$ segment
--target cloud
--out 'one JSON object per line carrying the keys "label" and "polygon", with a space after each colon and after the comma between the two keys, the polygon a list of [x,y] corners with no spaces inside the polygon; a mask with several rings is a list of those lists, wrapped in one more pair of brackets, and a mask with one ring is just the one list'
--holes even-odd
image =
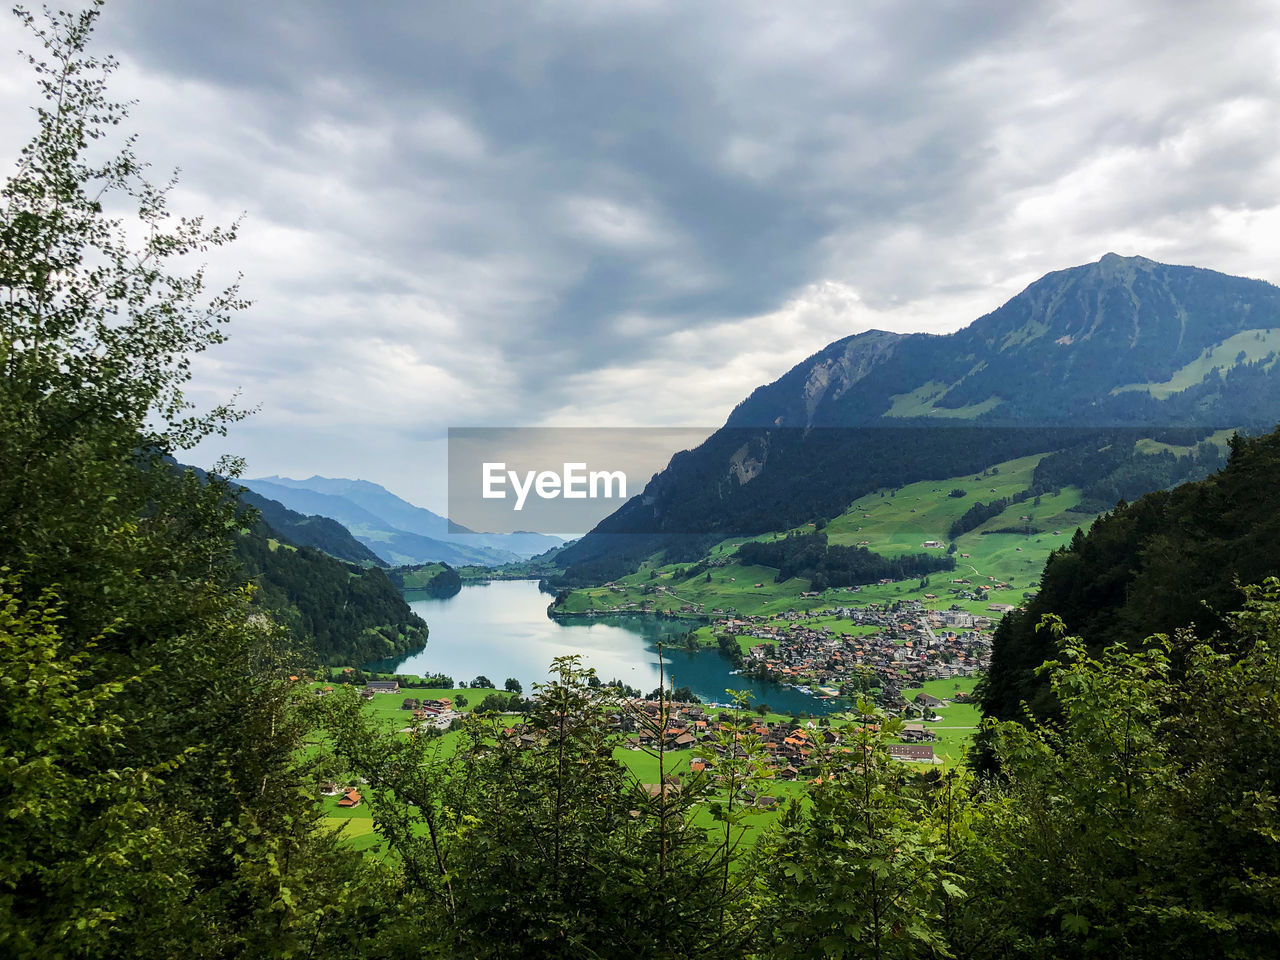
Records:
{"label": "cloud", "polygon": [[[1280,11],[1265,2],[942,3],[929,6],[792,2],[450,4],[200,0],[175,5],[121,0],[106,7],[99,42],[122,59],[117,92],[139,100],[132,121],[157,168],[183,167],[177,206],[226,220],[245,213],[241,241],[211,256],[213,274],[226,280],[242,269],[255,307],[231,328],[232,341],[199,361],[194,396],[212,400],[238,387],[262,412],[225,444],[249,456],[252,471],[358,475],[422,490],[431,439],[460,424],[718,424],[738,400],[832,340],[865,329],[950,331],[989,311],[1039,275],[1117,250],[1275,280],[1280,247]],[[0,67],[0,132],[17,144],[31,85],[17,59]],[[18,31],[4,24],[0,47],[18,46]]]}

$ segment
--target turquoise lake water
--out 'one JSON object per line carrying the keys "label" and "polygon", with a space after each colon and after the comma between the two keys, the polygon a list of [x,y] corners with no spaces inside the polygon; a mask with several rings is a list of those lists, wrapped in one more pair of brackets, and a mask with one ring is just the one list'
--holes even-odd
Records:
{"label": "turquoise lake water", "polygon": [[[371,665],[380,671],[420,675],[443,673],[462,683],[483,674],[501,687],[508,676],[520,681],[528,694],[534,682],[545,681],[552,658],[577,653],[603,680],[618,679],[647,694],[659,684],[658,642],[676,641],[696,623],[642,615],[551,619],[545,611],[552,598],[538,590],[536,581],[495,581],[485,584],[464,585],[458,595],[447,599],[410,599],[410,606],[429,623],[430,639],[424,651]],[[677,686],[687,685],[706,702],[726,702],[726,688],[749,690],[757,703],[764,702],[777,712],[826,713],[834,708],[793,688],[733,676],[731,663],[716,651],[690,651],[663,644],[664,669]]]}

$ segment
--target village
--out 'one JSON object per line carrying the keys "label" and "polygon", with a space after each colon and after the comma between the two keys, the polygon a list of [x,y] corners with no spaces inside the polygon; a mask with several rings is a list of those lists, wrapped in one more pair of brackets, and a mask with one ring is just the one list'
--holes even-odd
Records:
{"label": "village", "polygon": [[[729,616],[711,622],[712,635],[732,639],[746,649],[740,672],[750,677],[790,685],[820,700],[851,700],[860,694],[869,695],[886,714],[906,721],[888,751],[897,760],[927,765],[945,762],[933,749],[938,737],[930,727],[939,724],[948,701],[925,692],[905,693],[930,681],[973,677],[988,668],[993,619],[956,608],[935,611],[914,600],[854,607],[842,606],[816,611],[786,611],[768,615]],[[838,735],[822,720],[731,716],[719,707],[698,703],[629,699],[616,701],[608,716],[622,749],[679,751],[690,772],[714,776],[736,724],[746,723],[745,735],[754,738],[766,777],[785,781],[808,780],[821,775],[817,757],[828,747],[838,755]],[[466,714],[451,698],[404,697],[400,708],[409,714],[403,734],[418,729],[448,730]],[[360,692],[365,699],[406,693],[395,680],[370,680]],[[503,731],[516,746],[536,746],[538,734],[518,722]],[[968,693],[958,692],[949,700],[958,704],[971,702]],[[360,800],[344,797],[344,806]]]}
{"label": "village", "polygon": [[878,689],[880,704],[891,713],[910,708],[899,691],[931,680],[973,676],[985,670],[990,660],[992,619],[958,609],[930,610],[914,600],[890,604],[832,608],[826,611],[799,613],[793,610],[767,616],[734,617],[713,622],[713,635],[756,640],[744,656],[743,674],[790,685],[820,698],[848,697]]}
{"label": "village", "polygon": [[[714,782],[718,780],[716,770],[732,747],[738,757],[745,757],[750,745],[765,780],[804,781],[848,771],[856,761],[849,747],[840,747],[840,736],[823,719],[770,719],[693,702],[678,702],[631,698],[612,701],[607,717],[620,749],[653,753],[660,748],[672,754],[673,764],[693,775],[705,774]],[[466,715],[450,698],[404,697],[400,706],[411,718],[401,733],[423,730],[446,731]],[[944,759],[935,755],[932,741],[937,739],[925,719],[905,723],[897,739],[903,742],[887,744],[888,754],[896,760],[927,765],[943,764]],[[501,737],[516,748],[534,748],[543,735],[520,721],[502,728]],[[947,702],[922,692],[896,710],[906,716],[930,717]],[[357,786],[322,785],[323,795],[339,795],[338,808],[358,807],[364,802]],[[359,691],[365,700],[404,693],[396,680],[372,680]],[[747,790],[747,800],[764,809],[777,802],[777,798]],[[681,778],[671,775],[666,782],[666,790],[681,790]],[[640,785],[651,793],[663,788],[656,784]],[[320,697],[332,691],[330,686],[315,689]],[[956,694],[956,703],[967,702],[967,694]]]}

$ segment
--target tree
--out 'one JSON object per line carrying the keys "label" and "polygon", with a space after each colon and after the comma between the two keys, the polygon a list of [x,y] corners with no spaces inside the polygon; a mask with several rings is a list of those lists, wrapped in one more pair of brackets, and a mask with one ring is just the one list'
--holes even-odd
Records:
{"label": "tree", "polygon": [[453,697],[453,706],[460,710],[465,710],[469,702],[467,697],[462,694],[458,694]]}
{"label": "tree", "polygon": [[511,708],[511,704],[518,702],[516,698],[508,698],[500,693],[494,692],[486,695],[475,708],[475,713],[501,713],[506,712]]}
{"label": "tree", "polygon": [[963,897],[945,840],[945,818],[938,818],[918,777],[888,755],[887,742],[901,731],[902,721],[880,715],[868,701],[860,698],[856,715],[837,727],[841,749],[819,755],[819,782],[811,794],[812,809],[793,803],[781,821],[779,830],[762,845],[758,859],[763,890],[761,933],[766,947],[761,953],[773,957],[828,957],[909,958],[948,954],[944,913],[949,900]]}
{"label": "tree", "polygon": [[516,678],[507,678],[504,685],[505,691],[520,695],[524,692],[521,684]]}
{"label": "tree", "polygon": [[361,711],[353,691],[322,705],[335,749],[366,781],[376,824],[405,867],[397,877],[399,898],[420,928],[411,955],[553,958],[583,956],[669,958],[735,955],[715,917],[719,901],[718,862],[707,857],[706,832],[693,822],[707,782],[704,778],[647,791],[615,757],[608,713],[621,708],[612,686],[591,687],[577,657],[554,660],[551,681],[542,685],[518,736],[508,734],[498,717],[472,715],[448,749],[439,738],[400,737],[379,732]]}
{"label": "tree", "polygon": [[490,689],[494,687],[494,685],[490,679],[483,675],[479,675],[472,681],[470,685],[472,689]]}
{"label": "tree", "polygon": [[1280,753],[1273,737],[1249,736],[1249,731],[1274,729],[1280,714],[1280,583],[1273,579],[1263,586],[1247,588],[1245,610],[1227,618],[1230,650],[1219,652],[1189,633],[1153,637],[1137,651],[1116,643],[1095,656],[1055,618],[1042,621],[1059,646],[1059,656],[1042,667],[1061,711],[1056,723],[992,723],[989,734],[1003,773],[1002,803],[993,805],[981,831],[996,860],[996,869],[980,871],[974,901],[989,904],[984,916],[970,917],[976,956],[1004,956],[1032,941],[1047,955],[1062,957],[1102,956],[1119,950],[1132,957],[1264,955],[1280,930],[1274,895],[1280,880],[1280,841],[1274,828]]}
{"label": "tree", "polygon": [[[102,957],[289,954],[303,941],[322,949],[330,934],[332,909],[352,895],[353,860],[319,832],[294,759],[302,737],[289,676],[296,668],[281,632],[253,609],[231,546],[241,522],[226,484],[177,470],[169,456],[226,427],[241,415],[227,405],[196,413],[182,397],[192,355],[222,341],[221,325],[244,304],[235,287],[208,293],[202,271],[179,272],[183,260],[232,239],[236,231],[169,216],[168,190],[149,183],[130,137],[111,145],[127,111],[105,92],[115,62],[86,53],[101,3],[81,13],[17,14],[32,32],[41,54],[30,58],[43,94],[33,135],[0,192],[0,566],[5,571],[0,638],[6,661],[0,703],[0,861],[0,953]],[[106,211],[132,208],[127,221]]]}

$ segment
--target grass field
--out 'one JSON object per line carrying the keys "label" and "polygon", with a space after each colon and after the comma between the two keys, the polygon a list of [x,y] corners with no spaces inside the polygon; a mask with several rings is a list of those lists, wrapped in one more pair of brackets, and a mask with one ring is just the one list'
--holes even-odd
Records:
{"label": "grass field", "polygon": [[[938,741],[933,744],[935,755],[944,759],[947,769],[963,761],[965,755],[970,748],[981,720],[980,712],[975,704],[969,703],[964,704],[950,703],[934,711],[943,719],[938,723],[930,723],[926,726],[938,737]],[[919,693],[923,692],[940,699],[947,699],[960,692],[972,695],[977,682],[977,677],[940,679],[927,681],[921,686],[904,690],[903,695],[909,700]]]}
{"label": "grass field", "polygon": [[[647,561],[638,571],[607,586],[572,591],[562,609],[576,613],[615,609],[627,603],[652,612],[680,613],[682,606],[700,605],[703,616],[715,616],[714,609],[733,610],[740,615],[761,615],[793,609],[802,611],[907,599],[926,602],[925,594],[934,593],[943,607],[955,603],[973,613],[987,613],[988,603],[1020,604],[1026,593],[1035,590],[1049,552],[1067,543],[1078,527],[1088,530],[1094,515],[1073,511],[1081,502],[1080,491],[1068,487],[1060,493],[1018,503],[955,540],[957,572],[932,574],[926,582],[912,580],[886,585],[867,585],[854,592],[845,588],[829,590],[814,598],[800,597],[810,586],[802,578],[775,583],[776,569],[732,563],[689,577],[689,564],[659,565]],[[862,497],[843,514],[829,521],[824,530],[831,545],[861,546],[889,556],[930,551],[922,546],[927,540],[948,543],[948,528],[977,501],[1008,498],[1028,488],[1041,454],[1004,462],[977,474],[959,476],[940,481],[924,481]],[[952,593],[962,588],[950,583],[951,579],[969,579],[972,586],[1008,583],[1010,588],[992,591],[989,600],[959,601]],[[709,552],[712,558],[730,557],[746,537],[722,541]],[[710,631],[702,630],[699,638],[711,643]],[[757,539],[768,539],[785,535],[780,531]],[[950,496],[953,490],[964,490],[964,496]],[[813,532],[810,526],[796,532]]]}
{"label": "grass field", "polygon": [[[338,806],[339,796],[322,798],[321,809],[327,826],[340,828],[343,841],[355,850],[373,850],[383,842],[374,827],[371,808],[365,803],[353,808]],[[660,781],[658,759],[643,751],[619,747],[614,750],[614,758],[633,773],[638,784],[655,784]],[[663,761],[666,775],[688,775],[690,759],[699,754],[698,750],[668,751]],[[776,809],[763,811],[749,818],[749,825],[745,835],[746,842],[753,842],[763,828],[774,822],[781,813],[784,804],[780,803]],[[803,795],[805,784],[798,782],[771,781],[763,792],[781,799]],[[695,814],[694,824],[709,829],[718,827],[709,810],[703,807]],[[460,733],[450,731],[440,738],[440,749],[447,754],[460,740]],[[766,719],[781,720],[781,715],[769,715]]]}
{"label": "grass field", "polygon": [[1205,350],[1195,359],[1177,371],[1166,381],[1155,383],[1142,383],[1123,385],[1112,390],[1112,394],[1133,391],[1143,391],[1160,400],[1200,383],[1216,368],[1224,373],[1236,365],[1241,354],[1247,363],[1261,360],[1280,352],[1280,328],[1241,331],[1220,343]]}

